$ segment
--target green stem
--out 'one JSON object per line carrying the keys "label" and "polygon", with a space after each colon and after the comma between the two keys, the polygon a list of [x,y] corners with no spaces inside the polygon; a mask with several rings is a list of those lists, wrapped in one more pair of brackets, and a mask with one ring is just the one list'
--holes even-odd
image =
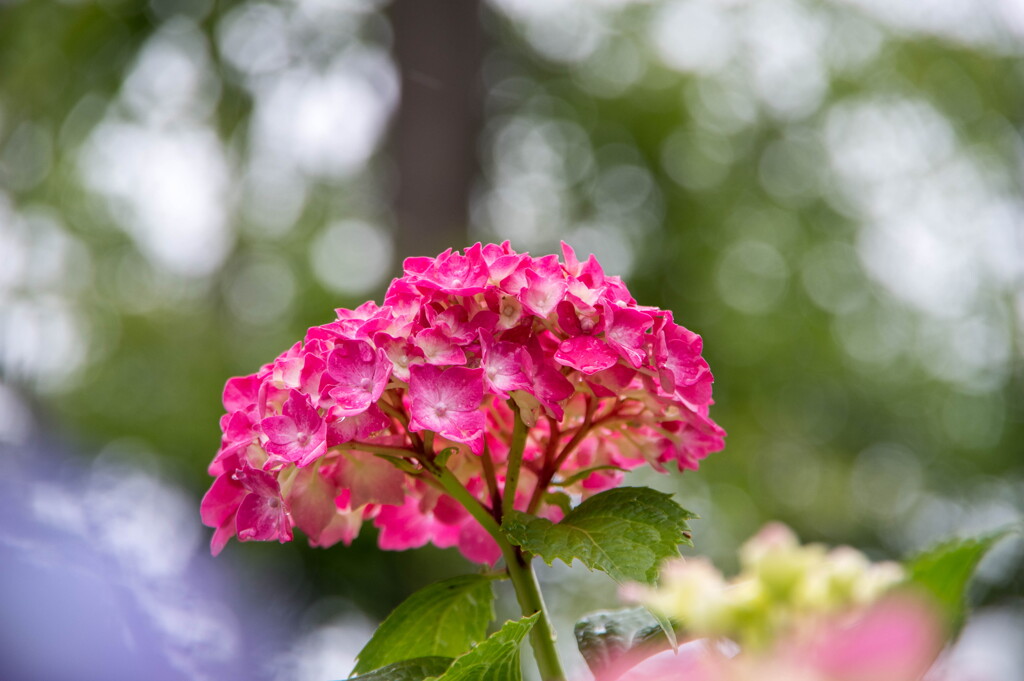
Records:
{"label": "green stem", "polygon": [[450,470],[443,466],[439,467],[434,464],[423,462],[438,480],[449,495],[461,504],[500,545],[507,544],[498,524],[487,509],[477,498],[472,495]]}
{"label": "green stem", "polygon": [[448,468],[425,463],[449,495],[459,502],[496,541],[502,552],[523,616],[530,616],[539,611],[540,615],[530,634],[531,643],[542,681],[562,681],[566,678],[556,651],[555,636],[531,562],[532,557],[509,543],[503,534],[498,524],[484,505],[466,489]]}
{"label": "green stem", "polygon": [[513,400],[509,400],[509,405],[514,415],[514,423],[512,437],[507,462],[506,475],[502,505],[502,518],[508,517],[514,508],[515,495],[518,487],[519,477],[527,436],[527,428],[521,416],[518,406]]}
{"label": "green stem", "polygon": [[385,398],[381,398],[377,403],[378,407],[388,415],[398,420],[406,431],[414,447],[418,449],[424,449],[422,440],[418,434],[409,430],[409,418],[402,410],[395,407]]}
{"label": "green stem", "polygon": [[385,454],[400,457],[412,458],[417,456],[418,452],[409,448],[354,441],[341,444],[338,448],[344,450],[352,450],[365,451],[371,453]]}
{"label": "green stem", "polygon": [[529,616],[540,612],[540,616],[530,633],[530,640],[542,681],[564,681],[566,677],[561,665],[555,644],[556,636],[547,611],[532,564],[532,556],[503,541],[500,543],[507,567],[523,616]]}
{"label": "green stem", "polygon": [[496,473],[488,444],[485,442],[481,459],[484,476],[488,489],[491,501],[491,513],[500,524],[501,521],[502,499],[497,483]]}

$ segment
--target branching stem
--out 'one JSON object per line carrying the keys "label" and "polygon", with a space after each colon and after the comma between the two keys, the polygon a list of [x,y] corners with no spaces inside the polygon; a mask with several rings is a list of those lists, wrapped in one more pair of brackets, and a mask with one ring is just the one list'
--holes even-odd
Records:
{"label": "branching stem", "polygon": [[[530,634],[531,644],[542,681],[565,681],[566,677],[560,662],[555,645],[555,635],[532,564],[532,556],[509,542],[502,532],[498,523],[487,508],[469,491],[447,467],[438,465],[421,452],[418,456],[424,466],[438,481],[447,493],[464,507],[496,541],[501,551],[523,615],[530,616],[536,613],[541,613]],[[526,427],[516,409],[516,425],[510,457],[510,470],[514,452],[519,451],[515,458],[521,462],[526,436]],[[505,501],[514,498],[515,487],[511,485],[511,475],[506,480]]]}

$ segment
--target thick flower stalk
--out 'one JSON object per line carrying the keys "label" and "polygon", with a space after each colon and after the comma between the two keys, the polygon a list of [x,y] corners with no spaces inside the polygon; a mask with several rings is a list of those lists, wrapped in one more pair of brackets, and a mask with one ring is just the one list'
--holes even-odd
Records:
{"label": "thick flower stalk", "polygon": [[513,508],[558,520],[566,500],[578,500],[618,485],[624,471],[647,463],[662,471],[673,462],[680,469],[696,469],[700,460],[723,447],[724,432],[708,417],[712,380],[699,336],[675,323],[670,311],[638,305],[619,278],[605,275],[594,256],[582,263],[564,243],[562,261],[553,255],[536,258],[512,251],[507,242],[405,261],[404,275],[391,283],[381,306],[369,301],[354,310],[338,309],[335,321],[309,329],[304,339],[252,375],[230,379],[224,390],[223,442],[208,471],[216,478],[202,503],[203,522],[215,529],[211,551],[218,553],[229,539],[291,541],[296,526],[318,547],[351,542],[365,521],[378,526],[380,548],[402,550],[432,543],[440,547],[456,546],[472,562],[494,564],[503,553],[495,534],[503,515]]}

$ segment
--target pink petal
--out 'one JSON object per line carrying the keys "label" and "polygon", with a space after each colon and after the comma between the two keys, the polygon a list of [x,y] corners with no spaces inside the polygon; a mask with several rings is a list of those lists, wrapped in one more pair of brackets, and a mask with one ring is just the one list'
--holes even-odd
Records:
{"label": "pink petal", "polygon": [[533,382],[531,393],[558,418],[562,418],[563,413],[558,403],[569,398],[574,392],[573,386],[556,367],[546,362],[539,363],[532,358],[525,370]]}
{"label": "pink petal", "polygon": [[363,411],[380,398],[387,384],[391,366],[383,350],[374,350],[370,344],[363,341],[341,340],[327,358],[327,373],[336,383],[329,391],[331,398],[348,414],[354,414]]}
{"label": "pink petal", "polygon": [[805,663],[817,669],[823,677],[836,681],[903,681],[920,678],[931,666],[943,646],[943,634],[938,615],[918,600],[895,597],[877,603],[852,622],[836,621],[818,630],[815,637],[797,654]]}
{"label": "pink petal", "polygon": [[430,325],[448,341],[458,343],[465,343],[475,338],[475,332],[468,325],[468,312],[464,306],[452,306],[430,319]]}
{"label": "pink petal", "polygon": [[562,342],[554,356],[555,360],[561,364],[578,370],[585,374],[592,374],[610,368],[618,362],[619,355],[601,340],[592,336],[579,336]]}
{"label": "pink petal", "polygon": [[252,540],[265,541],[277,539],[283,543],[292,539],[292,534],[287,518],[283,501],[279,498],[273,497],[266,497],[255,494],[248,494],[243,500],[239,508],[236,518],[237,535],[240,541],[248,541]]}
{"label": "pink petal", "polygon": [[293,419],[283,416],[273,416],[265,418],[261,423],[261,428],[272,444],[285,446],[294,445],[298,438],[299,431]]}
{"label": "pink petal", "polygon": [[496,342],[481,331],[480,340],[482,353],[481,362],[485,380],[492,392],[507,399],[509,391],[528,388],[532,385],[530,380],[523,370],[525,362],[524,356],[526,352],[522,346],[508,342]]}
{"label": "pink petal", "polygon": [[557,313],[557,318],[559,326],[564,333],[569,336],[578,336],[584,333],[579,320],[579,315],[574,305],[568,301],[564,300],[558,304],[556,309]]}
{"label": "pink petal", "polygon": [[547,317],[564,298],[567,288],[564,278],[559,273],[546,276],[533,270],[526,270],[526,277],[527,284],[524,290],[520,292],[519,300],[527,310],[541,317]]}
{"label": "pink petal", "polygon": [[412,341],[421,350],[427,362],[436,365],[461,365],[466,363],[466,356],[461,347],[457,345],[440,330],[431,328],[419,332]]}
{"label": "pink petal", "polygon": [[[606,672],[597,674],[596,681],[698,681],[729,681],[733,679],[737,681],[742,677],[735,677],[721,668],[721,657],[717,652],[712,650],[706,640],[697,640],[680,645],[678,651],[666,650],[645,659],[642,647],[632,654],[631,658],[622,659],[608,668]],[[623,667],[629,670],[622,675]]]}
{"label": "pink petal", "polygon": [[259,386],[262,381],[255,375],[232,378],[227,381],[223,393],[223,403],[226,411],[231,412],[247,409],[256,402]]}
{"label": "pink petal", "polygon": [[417,500],[410,495],[402,506],[382,506],[373,524],[379,528],[378,543],[379,547],[384,550],[403,550],[423,546],[430,540],[432,527],[435,521],[430,517],[419,511]]}
{"label": "pink petal", "polygon": [[335,485],[324,479],[315,466],[298,470],[288,495],[288,505],[293,523],[306,534],[314,544],[338,512],[334,502],[336,491]]}
{"label": "pink petal", "polygon": [[309,397],[292,389],[291,396],[283,407],[283,415],[266,417],[261,423],[262,430],[269,440],[266,445],[267,452],[278,456],[289,462],[297,463],[304,467],[326,453],[326,423],[309,403]]}
{"label": "pink petal", "polygon": [[501,550],[493,537],[489,534],[473,519],[469,519],[466,523],[462,525],[459,533],[457,546],[461,554],[471,562],[493,566],[501,556]]}
{"label": "pink petal", "polygon": [[246,468],[236,474],[238,480],[250,493],[245,496],[240,505],[236,517],[236,527],[240,541],[277,539],[283,542],[291,540],[292,535],[285,505],[280,495],[279,485],[272,475],[258,469]]}
{"label": "pink petal", "polygon": [[247,466],[235,472],[234,477],[247,491],[261,496],[270,497],[280,497],[280,487],[275,477],[271,474],[265,471]]}
{"label": "pink petal", "polygon": [[428,365],[411,367],[410,394],[414,403],[421,401],[433,407],[443,403],[445,410],[458,412],[475,411],[479,408],[483,399],[483,370],[479,368],[472,369],[463,367],[455,367],[444,370]]}
{"label": "pink petal", "polygon": [[332,546],[340,541],[349,546],[358,534],[362,524],[363,517],[361,512],[349,512],[337,511],[328,525],[323,529],[315,540],[311,538],[310,544],[313,546],[324,547]]}
{"label": "pink petal", "polygon": [[247,490],[229,473],[220,476],[216,479],[203,497],[200,508],[202,521],[207,526],[216,528],[222,526],[236,511]]}
{"label": "pink petal", "polygon": [[605,326],[604,331],[605,339],[609,346],[616,350],[635,367],[639,367],[643,365],[647,355],[645,345],[648,339],[646,331],[652,327],[654,322],[650,315],[628,308],[619,308],[605,304]]}
{"label": "pink petal", "polygon": [[285,417],[290,417],[294,423],[297,431],[308,436],[319,430],[322,420],[318,412],[310,403],[309,397],[296,390],[292,390],[288,401],[284,404],[282,412]]}
{"label": "pink petal", "polygon": [[403,381],[409,381],[409,366],[416,363],[422,363],[424,359],[423,351],[416,347],[405,338],[396,338],[384,333],[379,333],[374,336],[374,342],[378,348],[383,349],[389,361],[392,365],[392,371],[395,377]]}
{"label": "pink petal", "polygon": [[665,344],[663,352],[664,357],[663,365],[671,374],[675,388],[696,384],[703,375],[709,373],[708,363],[697,353],[693,351],[692,345],[680,340],[670,340]]}
{"label": "pink petal", "polygon": [[368,452],[350,450],[345,452],[339,461],[337,477],[338,484],[350,491],[350,507],[354,509],[369,503],[385,504],[397,506],[403,504],[406,495],[404,486],[405,475],[389,462]]}
{"label": "pink petal", "polygon": [[577,258],[574,250],[569,244],[562,240],[560,244],[563,256],[565,267],[568,273],[574,276],[578,274],[580,264]]}
{"label": "pink petal", "polygon": [[364,412],[350,416],[339,415],[337,411],[332,410],[328,416],[329,425],[327,430],[326,441],[327,447],[333,447],[354,440],[362,440],[391,426],[391,421],[376,405],[372,405]]}
{"label": "pink petal", "polygon": [[211,540],[211,554],[215,556],[219,555],[231,537],[236,536],[236,531],[233,514],[226,522],[215,530]]}
{"label": "pink petal", "polygon": [[612,397],[621,393],[630,386],[637,375],[637,370],[620,363],[617,363],[608,369],[596,372],[588,377],[587,382],[599,397]]}

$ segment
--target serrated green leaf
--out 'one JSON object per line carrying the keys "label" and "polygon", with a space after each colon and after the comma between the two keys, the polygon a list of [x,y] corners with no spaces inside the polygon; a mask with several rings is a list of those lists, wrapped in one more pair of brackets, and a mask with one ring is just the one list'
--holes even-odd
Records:
{"label": "serrated green leaf", "polygon": [[455,660],[445,673],[430,681],[522,681],[519,650],[521,643],[538,619],[540,612],[517,621],[507,621],[502,628],[470,651]]}
{"label": "serrated green leaf", "polygon": [[512,543],[540,556],[550,565],[557,558],[569,565],[577,558],[590,568],[604,571],[618,582],[633,581],[652,583],[657,579],[659,563],[666,558],[678,556],[678,544],[690,544],[687,520],[697,517],[674,502],[670,495],[643,487],[620,487],[603,492],[587,499],[557,523],[520,512],[513,512],[506,516],[501,528]]}
{"label": "serrated green leaf", "polygon": [[979,562],[993,545],[1011,531],[1004,529],[974,538],[947,541],[929,549],[906,561],[909,582],[922,588],[931,594],[946,614],[952,626],[958,629],[965,615],[967,586]]}
{"label": "serrated green leaf", "polygon": [[349,681],[423,681],[428,678],[443,674],[451,665],[454,659],[447,657],[422,657],[393,663],[364,675],[356,677],[350,677]]}
{"label": "serrated green leaf", "polygon": [[472,645],[485,639],[487,626],[494,619],[492,578],[481,575],[466,575],[432,584],[415,593],[395,609],[378,628],[371,639],[357,656],[358,663],[352,673],[361,674],[402,660],[435,656],[454,658],[469,650]]}
{"label": "serrated green leaf", "polygon": [[643,607],[592,613],[576,623],[574,633],[580,651],[592,672],[603,679],[610,679],[616,677],[618,668],[634,665],[641,659],[670,646],[670,642],[667,638],[658,619]]}

